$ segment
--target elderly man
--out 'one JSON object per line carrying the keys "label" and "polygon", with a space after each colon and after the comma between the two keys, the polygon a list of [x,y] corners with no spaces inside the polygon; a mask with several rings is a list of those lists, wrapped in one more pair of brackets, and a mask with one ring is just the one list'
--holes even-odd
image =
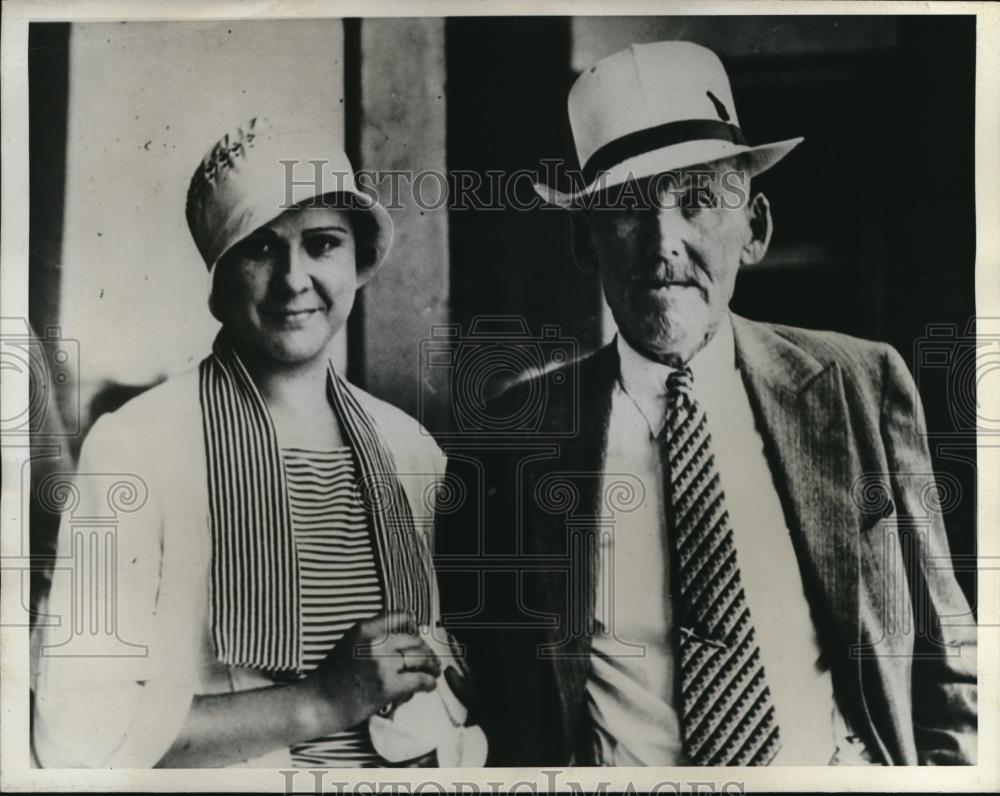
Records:
{"label": "elderly man", "polygon": [[598,274],[619,332],[613,342],[590,357],[525,381],[496,400],[490,416],[513,418],[531,400],[543,408],[537,427],[451,451],[450,477],[465,500],[441,520],[436,547],[446,623],[464,644],[480,687],[493,764],[701,765],[968,764],[976,758],[975,643],[972,614],[953,576],[941,516],[921,498],[934,485],[916,389],[899,355],[888,346],[833,334],[748,321],[728,311],[738,269],[764,258],[773,229],[768,200],[750,190],[750,180],[785,156],[801,139],[749,147],[740,131],[727,75],[713,52],[689,42],[633,45],[585,70],[569,93],[569,113],[586,185],[570,195],[539,186],[546,198],[573,211],[577,262]]}

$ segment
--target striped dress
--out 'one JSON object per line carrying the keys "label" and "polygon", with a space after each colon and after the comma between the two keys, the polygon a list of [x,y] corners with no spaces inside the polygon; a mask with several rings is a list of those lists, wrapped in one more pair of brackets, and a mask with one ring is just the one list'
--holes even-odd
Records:
{"label": "striped dress", "polygon": [[[360,497],[351,448],[343,447],[328,451],[282,448],[282,455],[286,473],[293,531],[299,563],[302,620],[303,665],[299,675],[303,676],[316,667],[339,640],[355,623],[379,613],[384,605],[368,523]],[[299,767],[356,767],[385,765],[370,742],[367,721],[353,728],[291,747],[292,763]]]}

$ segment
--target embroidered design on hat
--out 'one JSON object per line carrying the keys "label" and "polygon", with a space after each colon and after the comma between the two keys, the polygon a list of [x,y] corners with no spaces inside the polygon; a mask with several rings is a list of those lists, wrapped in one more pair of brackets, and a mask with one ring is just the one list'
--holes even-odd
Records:
{"label": "embroidered design on hat", "polygon": [[232,167],[235,159],[243,155],[246,148],[252,148],[256,133],[255,126],[258,118],[254,117],[249,121],[245,130],[242,126],[238,128],[235,134],[231,135],[227,133],[211,150],[202,163],[202,176],[208,182],[213,182],[224,169]]}

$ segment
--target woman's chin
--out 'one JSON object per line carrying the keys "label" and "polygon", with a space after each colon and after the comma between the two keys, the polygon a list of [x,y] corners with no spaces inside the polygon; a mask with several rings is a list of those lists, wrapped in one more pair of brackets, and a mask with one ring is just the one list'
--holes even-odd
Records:
{"label": "woman's chin", "polygon": [[330,334],[319,335],[314,332],[296,331],[298,332],[286,332],[276,335],[270,335],[263,345],[257,347],[260,360],[269,361],[276,367],[292,365],[306,364],[318,359],[326,359],[328,355],[328,347],[334,335]]}

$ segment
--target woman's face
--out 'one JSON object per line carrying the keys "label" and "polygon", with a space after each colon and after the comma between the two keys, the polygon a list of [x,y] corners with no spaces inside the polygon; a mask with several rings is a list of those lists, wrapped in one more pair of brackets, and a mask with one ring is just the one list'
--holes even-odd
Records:
{"label": "woman's face", "polygon": [[326,207],[308,207],[288,210],[235,245],[219,263],[213,289],[213,311],[241,350],[257,360],[277,364],[302,364],[326,355],[327,345],[344,324],[352,308],[357,287],[355,240],[350,218],[346,212]]}

